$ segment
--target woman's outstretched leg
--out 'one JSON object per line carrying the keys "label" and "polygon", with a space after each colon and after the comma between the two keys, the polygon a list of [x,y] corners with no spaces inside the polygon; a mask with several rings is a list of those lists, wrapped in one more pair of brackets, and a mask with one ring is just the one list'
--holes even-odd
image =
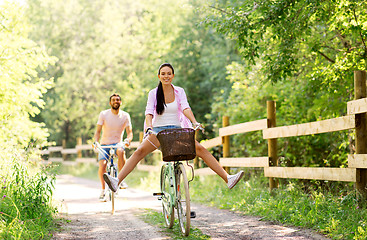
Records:
{"label": "woman's outstretched leg", "polygon": [[205,163],[227,183],[227,173],[223,168],[218,162],[216,158],[204,147],[199,143],[196,140],[196,153],[198,157],[202,158]]}
{"label": "woman's outstretched leg", "polygon": [[214,157],[208,150],[199,143],[196,141],[196,155],[203,159],[206,164],[216,173],[227,183],[227,185],[230,189],[234,187],[241,179],[243,177],[244,173],[245,172],[241,171],[234,175],[228,175],[227,173]]}
{"label": "woman's outstretched leg", "polygon": [[[135,168],[139,161],[145,157],[145,156],[153,151],[158,147],[160,146],[159,142],[155,135],[151,134],[141,143],[137,149],[130,157],[126,162],[125,164],[119,173],[117,179],[110,176],[106,174],[102,175],[105,181],[108,185],[112,191],[116,192],[120,183],[124,180],[129,173]],[[152,145],[153,142],[155,146]]]}

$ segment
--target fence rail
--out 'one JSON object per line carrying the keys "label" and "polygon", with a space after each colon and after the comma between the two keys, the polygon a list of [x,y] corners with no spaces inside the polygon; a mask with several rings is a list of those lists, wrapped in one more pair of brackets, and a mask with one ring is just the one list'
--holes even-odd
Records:
{"label": "fence rail", "polygon": [[263,138],[266,139],[298,136],[302,136],[322,133],[339,131],[344,130],[351,129],[355,128],[355,119],[354,115],[350,115],[352,116],[347,116],[336,118],[319,121],[300,124],[287,126],[278,127],[266,129],[263,130]]}
{"label": "fence rail", "polygon": [[236,134],[249,132],[266,129],[268,124],[268,120],[266,119],[260,119],[262,120],[257,120],[249,122],[243,123],[238,124],[225,127],[219,129],[219,135],[220,137],[232,135]]}
{"label": "fence rail", "polygon": [[[40,152],[41,155],[49,155],[48,161],[44,161],[44,163],[51,162],[62,162],[71,165],[81,162],[80,163],[96,162],[97,164],[97,157],[91,158],[93,157],[83,157],[82,151],[87,150],[93,150],[93,149],[92,145],[88,144],[79,144],[72,148],[63,148],[63,146],[56,146],[48,147],[48,149],[42,150]],[[65,161],[66,157],[65,155],[69,155],[70,154],[77,154],[77,158],[73,161]],[[131,141],[130,148],[136,148],[139,146],[140,142],[132,142]],[[58,151],[64,157],[52,157],[53,153],[57,153]],[[78,139],[77,143],[81,143],[81,139]]]}

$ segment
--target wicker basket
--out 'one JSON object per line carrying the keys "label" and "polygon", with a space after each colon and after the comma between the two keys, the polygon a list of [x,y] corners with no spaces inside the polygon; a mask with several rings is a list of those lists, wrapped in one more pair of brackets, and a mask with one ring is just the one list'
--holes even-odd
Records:
{"label": "wicker basket", "polygon": [[196,157],[195,144],[195,130],[190,128],[178,128],[176,129],[167,129],[162,131],[158,133],[157,137],[161,145],[161,149],[163,156],[163,161],[173,161],[190,160]]}

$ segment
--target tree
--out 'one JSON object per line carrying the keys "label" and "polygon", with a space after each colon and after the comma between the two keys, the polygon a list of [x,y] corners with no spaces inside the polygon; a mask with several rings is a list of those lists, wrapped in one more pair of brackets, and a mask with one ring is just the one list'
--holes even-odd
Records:
{"label": "tree", "polygon": [[36,143],[42,145],[46,139],[47,135],[47,131],[42,123],[33,122],[31,118],[40,112],[40,109],[44,107],[45,103],[42,99],[43,94],[51,87],[53,83],[52,78],[42,78],[40,73],[46,70],[49,65],[54,63],[56,59],[48,55],[43,47],[39,46],[33,41],[29,39],[30,26],[24,14],[24,9],[21,5],[11,2],[5,1],[0,4],[0,105],[0,120],[1,126],[0,145],[6,148],[11,146],[26,147]]}

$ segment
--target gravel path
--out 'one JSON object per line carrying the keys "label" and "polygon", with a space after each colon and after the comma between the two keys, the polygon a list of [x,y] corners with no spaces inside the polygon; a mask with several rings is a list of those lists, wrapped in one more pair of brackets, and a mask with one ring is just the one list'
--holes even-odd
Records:
{"label": "gravel path", "polygon": [[[137,217],[144,209],[149,208],[161,211],[161,202],[150,193],[130,188],[120,191],[115,203],[115,214],[111,216],[111,202],[102,203],[97,200],[100,192],[98,182],[74,177],[67,175],[62,175],[57,177],[55,196],[56,200],[60,207],[61,216],[71,221],[64,225],[61,232],[55,234],[53,239],[61,240],[68,239],[99,239],[103,240],[126,239],[152,239],[156,240],[163,239],[172,239],[164,234],[160,229],[149,225]],[[248,216],[224,210],[219,210],[215,208],[192,204],[192,210],[196,212],[197,217],[192,220],[192,226],[198,228],[205,234],[210,236],[212,240],[233,239],[257,239],[278,240],[282,239],[303,240],[323,240],[327,238],[312,231],[277,225],[266,221],[260,221],[260,218]]]}

